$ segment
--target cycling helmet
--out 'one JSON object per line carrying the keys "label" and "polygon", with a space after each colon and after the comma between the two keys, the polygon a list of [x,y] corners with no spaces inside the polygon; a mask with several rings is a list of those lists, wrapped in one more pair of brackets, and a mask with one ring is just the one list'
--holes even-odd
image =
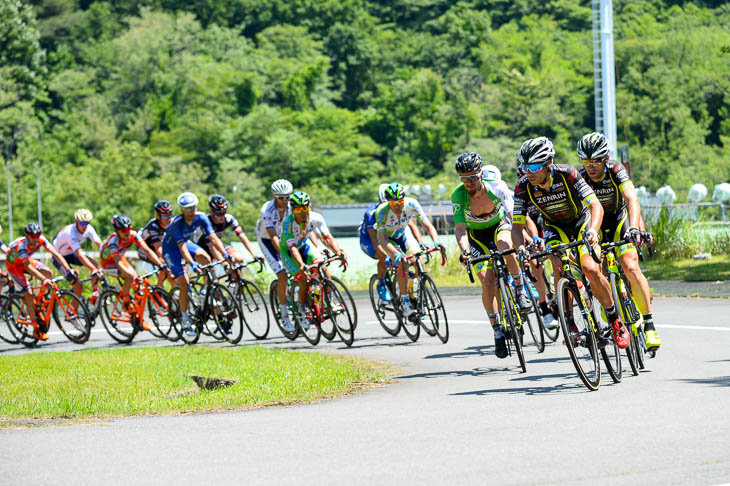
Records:
{"label": "cycling helmet", "polygon": [[189,192],[185,192],[178,196],[177,201],[178,206],[182,209],[186,209],[194,207],[198,205],[198,199],[193,193]]}
{"label": "cycling helmet", "polygon": [[209,198],[208,203],[211,210],[219,212],[227,211],[229,205],[227,200],[223,195],[215,194]]}
{"label": "cycling helmet", "polygon": [[24,231],[25,235],[39,235],[42,233],[42,229],[39,223],[35,222],[30,222],[24,227]]}
{"label": "cycling helmet", "polygon": [[518,154],[518,161],[522,164],[537,164],[550,161],[555,156],[555,151],[552,142],[546,137],[539,137],[534,139],[530,139],[524,142],[521,147]]}
{"label": "cycling helmet", "polygon": [[524,176],[525,174],[525,172],[521,165],[518,165],[516,170],[517,176],[518,179]]}
{"label": "cycling helmet", "polygon": [[385,184],[380,184],[378,194],[380,204],[386,201],[385,191],[388,186],[388,184],[383,183]]}
{"label": "cycling helmet", "polygon": [[293,191],[293,186],[288,180],[284,179],[279,179],[272,183],[271,188],[272,194],[290,195]]}
{"label": "cycling helmet", "polygon": [[593,132],[583,136],[577,143],[577,154],[580,159],[602,159],[609,156],[609,145],[607,139],[602,133],[597,132]]}
{"label": "cycling helmet", "polygon": [[397,201],[405,199],[405,192],[404,188],[401,184],[397,183],[391,183],[386,187],[384,191],[385,199],[388,201]]}
{"label": "cycling helmet", "polygon": [[131,219],[127,215],[123,214],[117,214],[112,217],[111,220],[112,227],[116,230],[131,228],[132,223]]}
{"label": "cycling helmet", "polygon": [[481,157],[478,153],[474,152],[471,152],[460,155],[457,159],[455,165],[455,169],[457,173],[466,173],[476,171],[481,169],[483,162]]}
{"label": "cycling helmet", "polygon": [[295,207],[310,206],[311,202],[310,197],[306,192],[298,191],[290,195],[290,206]]}
{"label": "cycling helmet", "polygon": [[486,165],[483,169],[483,177],[488,180],[499,181],[501,180],[501,173],[500,169],[493,165]]}
{"label": "cycling helmet", "polygon": [[92,220],[93,216],[91,212],[88,209],[82,208],[75,211],[74,214],[75,221],[80,222],[89,222]]}
{"label": "cycling helmet", "polygon": [[163,215],[167,215],[172,214],[173,210],[172,206],[170,202],[166,200],[161,200],[156,202],[154,206],[156,213]]}

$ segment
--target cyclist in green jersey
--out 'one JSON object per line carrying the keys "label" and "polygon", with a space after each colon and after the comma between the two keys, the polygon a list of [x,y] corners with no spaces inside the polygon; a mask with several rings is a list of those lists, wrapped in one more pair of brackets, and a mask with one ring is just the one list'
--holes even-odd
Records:
{"label": "cyclist in green jersey", "polygon": [[[503,181],[490,179],[483,174],[483,161],[479,154],[473,152],[460,155],[456,160],[455,169],[462,183],[454,189],[451,197],[456,240],[462,252],[461,259],[465,263],[468,259],[489,255],[491,246],[501,251],[512,248],[511,229],[511,220],[513,208],[513,200],[511,192]],[[497,284],[491,261],[478,263],[475,267],[482,286],[482,301],[495,333],[495,353],[498,358],[505,358],[508,354],[504,330],[499,321],[498,303],[496,302]],[[504,257],[515,284],[516,295],[519,307],[526,310],[532,306],[522,284],[520,270],[514,254]]]}

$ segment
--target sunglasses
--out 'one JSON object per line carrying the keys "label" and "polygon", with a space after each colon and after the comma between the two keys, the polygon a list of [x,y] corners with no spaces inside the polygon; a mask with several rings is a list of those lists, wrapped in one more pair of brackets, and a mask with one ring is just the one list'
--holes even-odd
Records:
{"label": "sunglasses", "polygon": [[36,239],[40,238],[41,234],[41,233],[37,234],[28,234],[26,235],[27,237],[32,239]]}
{"label": "sunglasses", "polygon": [[211,214],[215,217],[224,217],[226,214],[226,212],[212,212]]}
{"label": "sunglasses", "polygon": [[274,195],[274,198],[280,200],[287,200],[291,197],[288,195]]}
{"label": "sunglasses", "polygon": [[197,206],[192,206],[194,207],[182,208],[181,207],[181,211],[184,213],[187,213],[194,212],[197,210]]}
{"label": "sunglasses", "polygon": [[463,176],[459,176],[461,182],[466,183],[472,183],[480,181],[482,177],[481,174],[473,174],[475,175]]}
{"label": "sunglasses", "polygon": [[78,222],[76,223],[80,225],[80,226],[85,227],[89,225],[89,222]]}
{"label": "sunglasses", "polygon": [[169,220],[173,218],[173,215],[171,214],[167,215],[160,215],[161,219],[165,220]]}
{"label": "sunglasses", "polygon": [[296,207],[292,208],[292,213],[296,214],[309,212],[310,210],[311,209],[307,206],[302,206],[300,207]]}
{"label": "sunglasses", "polygon": [[119,231],[121,233],[129,233],[131,230],[131,228],[124,228],[116,230]]}
{"label": "sunglasses", "polygon": [[544,167],[547,165],[544,161],[543,163],[531,164],[523,164],[522,166],[524,170],[528,173],[533,173],[533,174],[538,172]]}
{"label": "sunglasses", "polygon": [[400,200],[396,201],[389,201],[389,204],[393,206],[396,206],[403,205],[405,201],[403,200]]}
{"label": "sunglasses", "polygon": [[582,162],[584,166],[589,167],[595,167],[599,166],[605,162],[605,160],[603,159],[582,159]]}

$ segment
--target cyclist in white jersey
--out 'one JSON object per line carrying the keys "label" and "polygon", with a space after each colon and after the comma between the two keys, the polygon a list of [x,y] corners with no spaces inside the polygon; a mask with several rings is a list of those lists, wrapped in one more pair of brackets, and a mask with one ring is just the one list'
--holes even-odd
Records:
{"label": "cyclist in white jersey", "polygon": [[[102,241],[90,222],[94,217],[88,209],[82,208],[74,212],[75,223],[65,226],[56,236],[53,241],[53,246],[64,258],[69,265],[84,266],[89,269],[95,278],[92,284],[94,296],[98,295],[98,279],[101,275],[99,264],[82,250],[81,245],[85,240],[90,239],[97,247],[101,247]],[[69,273],[60,262],[53,258],[53,265],[72,283],[74,293],[80,297],[84,288],[79,280]]]}
{"label": "cyclist in white jersey", "polygon": [[293,186],[288,180],[280,179],[271,184],[272,198],[262,206],[256,226],[257,241],[268,264],[277,277],[278,284],[277,289],[282,322],[285,328],[293,328],[286,303],[287,289],[287,273],[281,261],[280,248],[280,239],[282,223],[286,217],[290,214],[289,199],[293,191]]}

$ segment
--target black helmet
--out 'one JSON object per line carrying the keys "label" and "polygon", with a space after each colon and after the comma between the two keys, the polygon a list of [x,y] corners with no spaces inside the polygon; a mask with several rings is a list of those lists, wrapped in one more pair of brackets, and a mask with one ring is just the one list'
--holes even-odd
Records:
{"label": "black helmet", "polygon": [[539,137],[537,138],[528,140],[523,143],[518,153],[518,161],[522,164],[532,164],[545,163],[554,158],[555,152],[552,142],[546,137]]}
{"label": "black helmet", "polygon": [[122,229],[131,228],[132,224],[131,219],[127,215],[123,214],[117,214],[111,218],[111,223],[114,230],[118,230]]}
{"label": "black helmet", "polygon": [[593,132],[583,136],[577,143],[577,154],[579,159],[603,159],[609,156],[609,145],[607,139],[602,133],[597,132]]}
{"label": "black helmet", "polygon": [[42,229],[39,223],[35,222],[30,222],[24,227],[24,231],[25,235],[38,235],[42,234]]}
{"label": "black helmet", "polygon": [[471,152],[460,155],[457,159],[455,165],[455,169],[457,173],[466,173],[476,171],[481,169],[483,162],[481,157],[478,153],[474,152]]}
{"label": "black helmet", "polygon": [[161,215],[167,215],[172,214],[173,210],[172,206],[170,202],[166,200],[161,200],[155,203],[154,208],[157,213]]}
{"label": "black helmet", "polygon": [[228,207],[228,203],[227,199],[223,196],[219,194],[215,194],[210,197],[208,203],[209,201],[209,206],[211,210],[219,212],[227,211]]}

